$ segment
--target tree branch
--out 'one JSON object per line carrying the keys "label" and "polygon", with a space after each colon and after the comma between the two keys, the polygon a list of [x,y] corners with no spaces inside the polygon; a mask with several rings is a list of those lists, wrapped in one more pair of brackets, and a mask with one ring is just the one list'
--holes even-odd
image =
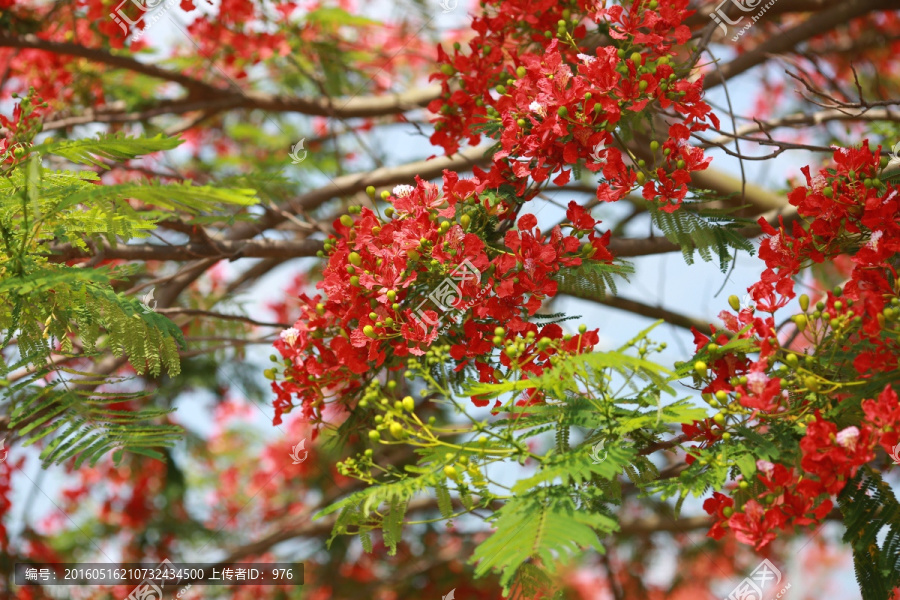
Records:
{"label": "tree branch", "polygon": [[179,73],[141,62],[131,57],[113,54],[106,50],[98,48],[92,48],[68,42],[56,42],[42,39],[33,34],[27,34],[19,36],[0,34],[0,47],[24,48],[41,50],[57,54],[81,57],[96,62],[102,63],[115,68],[121,68],[179,84],[193,94],[202,95],[214,95],[223,92],[219,88]]}
{"label": "tree branch", "polygon": [[136,260],[146,261],[151,260],[194,260],[202,258],[211,258],[235,260],[242,258],[291,258],[315,256],[317,251],[323,249],[323,241],[310,239],[296,240],[280,240],[259,239],[246,241],[231,241],[193,242],[181,245],[142,244],[122,245],[115,248],[103,246],[95,252],[86,252],[70,245],[52,246],[51,262],[62,262],[82,258],[89,258],[102,254],[104,259]]}
{"label": "tree branch", "polygon": [[895,7],[893,0],[844,0],[831,7],[815,14],[796,26],[770,38],[764,43],[742,54],[716,71],[708,74],[704,81],[704,89],[708,90],[768,60],[771,56],[788,52],[802,42],[831,30],[869,12]]}

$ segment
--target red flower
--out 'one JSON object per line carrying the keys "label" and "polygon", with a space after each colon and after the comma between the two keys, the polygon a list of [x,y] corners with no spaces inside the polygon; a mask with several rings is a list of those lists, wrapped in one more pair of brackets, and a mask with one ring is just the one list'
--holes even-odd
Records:
{"label": "red flower", "polygon": [[801,465],[805,471],[818,477],[827,491],[832,494],[839,493],[843,488],[847,479],[852,478],[859,467],[874,458],[873,448],[874,442],[871,428],[865,425],[861,428],[853,427],[846,428],[839,433],[835,424],[820,418],[808,425],[806,436],[799,442],[802,453]]}
{"label": "red flower", "polygon": [[724,513],[725,509],[734,506],[734,500],[727,496],[718,492],[714,492],[712,497],[704,501],[703,508],[709,515],[715,515],[716,520],[709,531],[707,535],[717,540],[721,539],[727,533],[723,525],[728,519]]}

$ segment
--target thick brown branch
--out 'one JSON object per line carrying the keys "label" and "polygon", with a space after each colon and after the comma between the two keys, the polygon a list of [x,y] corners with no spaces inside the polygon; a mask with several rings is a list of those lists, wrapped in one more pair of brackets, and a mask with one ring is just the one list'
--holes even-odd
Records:
{"label": "thick brown branch", "polygon": [[23,48],[35,49],[63,55],[76,56],[108,65],[112,67],[125,69],[179,84],[193,93],[201,95],[217,94],[221,91],[216,87],[185,75],[142,62],[128,56],[118,55],[113,54],[106,50],[98,48],[92,48],[73,43],[44,40],[32,34],[17,36],[0,34],[0,47]]}
{"label": "thick brown branch", "polygon": [[[870,122],[883,121],[900,122],[900,112],[886,108],[862,110],[849,112],[845,110],[825,110],[810,114],[797,113],[768,121],[761,121],[739,128],[736,133],[721,132],[721,136],[713,140],[708,144],[701,145],[701,147],[727,143],[736,137],[747,140],[753,141],[752,135],[771,131],[778,128],[787,127],[797,128],[808,126],[819,126],[825,123],[835,121],[863,121]],[[900,105],[900,99],[896,102]],[[766,140],[760,138],[761,142]]]}
{"label": "thick brown branch", "polygon": [[592,301],[608,306],[631,312],[635,314],[654,319],[662,319],[670,324],[687,329],[694,327],[701,329],[708,327],[709,323],[703,320],[689,317],[661,308],[648,305],[629,299],[613,296],[607,296],[601,299],[574,293],[568,293],[569,296]]}
{"label": "thick brown branch", "polygon": [[334,178],[330,184],[303,194],[281,205],[278,211],[269,211],[254,223],[246,223],[235,226],[228,238],[233,240],[250,238],[265,230],[277,226],[288,219],[283,213],[295,213],[311,211],[331,199],[350,195],[364,191],[367,186],[382,187],[405,183],[411,183],[417,175],[426,180],[439,177],[445,169],[460,171],[470,170],[472,166],[489,162],[484,156],[485,147],[478,147],[465,150],[451,157],[443,156],[393,167],[386,167],[363,173],[349,174]]}
{"label": "thick brown branch", "polygon": [[160,102],[154,106],[135,111],[124,111],[117,107],[96,110],[88,109],[83,114],[62,117],[44,123],[44,130],[61,129],[91,123],[119,123],[136,122],[162,115],[178,115],[196,111],[212,114],[228,110],[240,109],[249,110],[258,109],[274,112],[295,112],[316,116],[329,116],[339,118],[374,117],[398,114],[425,106],[432,100],[439,97],[441,92],[440,86],[432,85],[399,94],[357,97],[348,99],[338,98],[330,102],[325,98],[304,98],[280,96],[256,92],[238,93],[224,90],[216,91],[217,97],[191,98]]}
{"label": "thick brown branch", "polygon": [[291,258],[315,256],[317,251],[322,249],[324,242],[310,239],[300,240],[280,240],[259,239],[247,241],[217,241],[210,243],[191,243],[180,245],[139,244],[119,246],[115,248],[103,247],[90,254],[69,245],[52,246],[51,262],[63,262],[74,259],[91,257],[101,253],[105,259],[137,260],[193,260],[201,258],[227,258],[231,260],[242,258],[263,258],[274,257],[287,259]]}
{"label": "thick brown branch", "polygon": [[811,38],[825,33],[855,18],[870,12],[890,8],[895,5],[893,0],[844,0],[831,7],[815,14],[796,26],[768,39],[766,42],[739,56],[719,69],[708,74],[704,81],[704,88],[709,89],[715,87],[736,76],[768,60],[771,56],[789,52],[799,44]]}

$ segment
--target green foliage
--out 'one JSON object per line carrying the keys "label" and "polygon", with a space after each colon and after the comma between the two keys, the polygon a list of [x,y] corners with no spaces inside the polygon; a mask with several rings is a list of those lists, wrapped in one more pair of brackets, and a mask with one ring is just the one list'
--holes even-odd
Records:
{"label": "green foliage", "polygon": [[582,510],[570,495],[570,490],[564,486],[544,487],[534,494],[520,495],[510,499],[495,515],[495,533],[477,547],[471,560],[478,563],[474,574],[481,576],[491,570],[501,571],[500,583],[507,586],[519,568],[528,560],[538,559],[552,570],[552,565],[578,555],[583,548],[593,548],[602,552],[603,548],[597,534],[607,534],[619,528],[617,522],[611,517]]}
{"label": "green foliage", "polygon": [[168,138],[160,134],[152,138],[133,137],[131,138],[120,132],[115,134],[104,134],[95,139],[48,141],[31,149],[35,155],[53,154],[62,157],[76,164],[96,166],[107,168],[107,164],[102,159],[118,162],[159,151],[173,149],[182,142],[175,138]]}
{"label": "green foliage", "polygon": [[627,281],[627,276],[635,271],[633,266],[627,262],[605,263],[586,259],[580,266],[571,268],[562,268],[556,275],[559,294],[567,294],[586,299],[603,300],[608,292],[617,293],[616,278],[621,277]]}
{"label": "green foliage", "polygon": [[[875,470],[865,467],[859,471],[856,477],[849,481],[837,498],[846,530],[842,540],[852,546],[856,576],[862,593],[863,600],[881,600],[891,597],[892,591],[900,585],[900,506],[891,489]],[[877,539],[885,529],[883,540],[879,545]]]}
{"label": "green foliage", "polygon": [[[662,395],[676,395],[670,383],[678,375],[648,359],[652,344],[647,338],[652,326],[615,351],[560,354],[540,376],[509,377],[497,383],[467,382],[459,392],[460,397],[504,398],[501,409],[508,417],[472,423],[472,428],[432,429],[406,410],[373,380],[366,395],[380,411],[378,429],[415,447],[418,460],[401,470],[382,466],[363,455],[338,465],[339,472],[347,473],[349,463],[368,487],[326,508],[317,517],[341,510],[332,535],[359,533],[380,528],[389,551],[396,552],[405,513],[414,496],[437,497],[435,521],[453,519],[479,508],[492,510],[493,534],[477,548],[472,558],[478,577],[494,570],[509,593],[512,585],[521,598],[525,590],[547,592],[546,574],[586,550],[604,551],[599,539],[618,529],[611,508],[621,503],[623,475],[642,491],[653,488],[660,473],[643,451],[679,424],[705,418],[705,411],[683,400],[662,402]],[[440,382],[440,369],[420,364],[416,369],[463,414],[468,414],[446,391],[451,388],[446,375]],[[506,473],[516,465],[530,465],[501,493],[487,482],[497,468]],[[540,395],[543,401],[522,406],[517,402],[525,391]],[[437,358],[444,351],[432,346]],[[402,433],[393,433],[399,423]]]}
{"label": "green foliage", "polygon": [[5,382],[0,401],[9,405],[10,429],[29,444],[47,441],[41,455],[45,464],[60,463],[77,456],[76,465],[89,460],[92,464],[113,448],[163,458],[153,448],[171,445],[178,435],[178,427],[158,423],[169,410],[138,407],[147,401],[147,395],[128,390],[123,380],[88,366],[105,353],[127,358],[137,375],[177,375],[180,371],[179,350],[185,346],[182,330],[172,321],[117,289],[140,273],[133,265],[107,266],[69,265],[52,254],[67,245],[84,252],[96,244],[115,246],[146,235],[159,220],[254,203],[252,190],[153,182],[104,185],[93,171],[50,170],[42,166],[42,155],[51,153],[77,164],[108,167],[104,160],[128,160],[143,154],[175,148],[180,142],[166,137],[130,138],[117,133],[88,140],[50,141],[28,148],[17,164],[3,168],[0,180],[0,354],[14,363],[0,362],[0,381]]}
{"label": "green foliage", "polygon": [[[4,394],[11,403],[10,428],[25,440],[24,446],[31,445],[53,434],[52,441],[44,447],[40,455],[44,465],[60,464],[73,457],[75,469],[87,460],[92,467],[108,451],[118,450],[114,458],[119,461],[124,450],[161,459],[165,458],[155,448],[170,446],[180,437],[181,427],[154,423],[172,411],[164,409],[130,409],[146,399],[148,394],[131,392],[103,392],[91,388],[125,382],[124,378],[114,378],[62,368],[55,370],[58,377],[49,385],[37,385],[44,377],[54,374],[49,367],[34,372],[31,376],[8,387]],[[79,376],[77,382],[63,378],[72,375]]]}
{"label": "green foliage", "polygon": [[728,216],[730,211],[702,208],[702,202],[685,202],[678,211],[666,212],[648,204],[648,208],[653,224],[663,232],[667,239],[681,247],[686,263],[693,264],[694,252],[698,253],[705,262],[713,261],[714,255],[719,259],[721,271],[726,272],[732,257],[731,250],[748,252],[751,256],[754,252],[753,243],[740,233],[741,228],[755,225],[752,221]]}
{"label": "green foliage", "polygon": [[518,570],[515,575],[515,580],[511,587],[509,597],[513,600],[531,600],[539,597],[556,599],[561,600],[565,598],[565,593],[562,589],[557,591],[552,596],[548,596],[548,590],[554,590],[556,584],[550,577],[547,572],[530,562],[525,562]]}

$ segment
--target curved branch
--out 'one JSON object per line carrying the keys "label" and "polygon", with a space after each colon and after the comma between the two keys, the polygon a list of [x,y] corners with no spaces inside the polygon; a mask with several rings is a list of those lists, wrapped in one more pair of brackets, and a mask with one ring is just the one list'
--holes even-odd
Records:
{"label": "curved branch", "polygon": [[94,252],[86,252],[70,245],[51,246],[52,255],[50,259],[53,263],[102,255],[104,259],[135,260],[194,260],[202,258],[210,258],[236,260],[240,258],[290,258],[315,256],[317,251],[323,249],[323,241],[310,239],[298,240],[278,240],[261,239],[246,241],[227,241],[193,242],[181,245],[139,244],[99,248]]}
{"label": "curved branch", "polygon": [[397,94],[357,97],[346,99],[340,98],[330,101],[326,98],[303,98],[273,95],[256,92],[239,93],[215,89],[216,97],[190,97],[182,99],[163,101],[153,106],[134,111],[127,111],[114,107],[104,110],[87,109],[83,114],[62,117],[44,122],[44,131],[52,130],[93,123],[125,123],[136,122],[163,115],[179,115],[200,110],[210,115],[229,110],[241,109],[248,110],[258,109],[273,112],[295,112],[308,115],[341,118],[364,118],[393,115],[423,107],[441,95],[440,85],[433,85]]}
{"label": "curved branch", "polygon": [[384,187],[413,181],[417,175],[424,180],[432,179],[440,176],[445,169],[463,171],[470,169],[475,165],[488,163],[489,159],[484,157],[486,147],[476,147],[462,151],[452,157],[442,156],[427,160],[413,162],[398,166],[379,168],[369,172],[349,174],[334,178],[330,184],[303,194],[279,206],[277,211],[269,211],[254,223],[243,223],[236,226],[227,237],[232,240],[250,238],[267,229],[274,227],[289,219],[285,214],[308,212],[332,199],[364,191],[367,186]]}
{"label": "curved branch", "polygon": [[[894,111],[888,108],[881,109],[862,109],[854,113],[849,113],[845,110],[825,110],[810,114],[796,113],[768,121],[757,121],[752,125],[747,125],[738,129],[736,133],[717,131],[722,136],[700,146],[705,147],[712,145],[724,144],[737,137],[741,139],[764,142],[748,136],[758,133],[764,133],[778,128],[787,127],[797,128],[807,126],[817,126],[827,122],[840,121],[865,121],[869,122],[882,121],[900,122],[900,112]],[[900,104],[900,99],[894,103]]]}
{"label": "curved branch", "polygon": [[594,302],[633,313],[642,316],[654,319],[662,319],[670,324],[690,330],[692,328],[702,329],[710,326],[707,321],[686,316],[663,308],[650,306],[636,301],[616,296],[607,296],[601,299],[587,295],[583,295],[575,293],[568,293],[564,295]]}
{"label": "curved branch", "polygon": [[704,81],[704,89],[710,89],[766,61],[773,55],[789,52],[800,43],[818,35],[825,33],[855,18],[870,12],[894,7],[894,0],[844,0],[822,12],[816,13],[808,19],[770,39],[766,42],[739,56],[716,71],[708,74]]}
{"label": "curved branch", "polygon": [[221,93],[220,89],[214,86],[179,73],[141,62],[131,57],[112,54],[106,50],[98,48],[92,48],[68,42],[56,42],[42,39],[33,34],[28,34],[17,36],[0,34],[0,47],[23,48],[41,50],[57,54],[81,57],[96,62],[102,63],[112,67],[125,69],[178,84],[187,89],[194,94],[205,95],[213,95]]}

